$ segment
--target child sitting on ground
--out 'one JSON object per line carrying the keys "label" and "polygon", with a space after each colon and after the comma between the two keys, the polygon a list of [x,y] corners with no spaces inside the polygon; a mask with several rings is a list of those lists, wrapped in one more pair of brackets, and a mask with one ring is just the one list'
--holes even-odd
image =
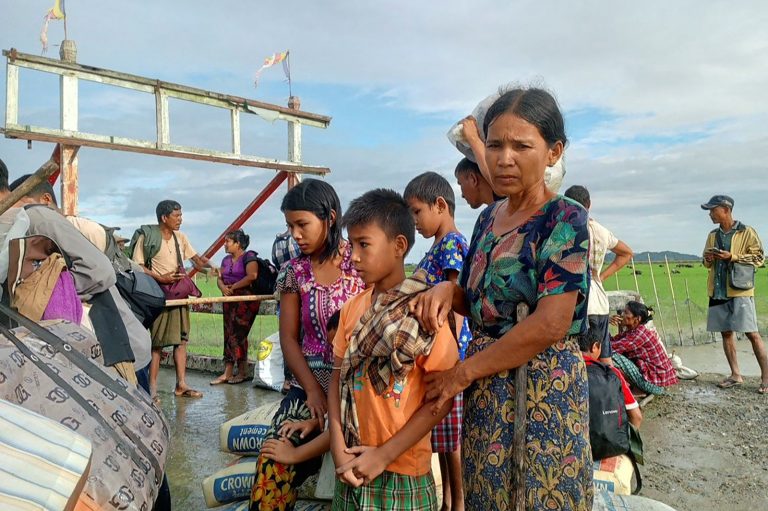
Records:
{"label": "child sitting on ground", "polygon": [[[264,442],[260,453],[267,458],[288,465],[293,465],[319,457],[330,450],[330,437],[327,429],[314,439],[304,445],[294,446],[290,439],[298,433],[298,438],[302,439],[316,430],[323,430],[325,418],[319,418],[300,421],[285,422],[278,432],[280,439],[269,439]],[[335,338],[339,323],[340,311],[336,311],[327,321],[327,338],[331,340]]]}
{"label": "child sitting on ground", "polygon": [[[419,263],[417,267],[427,272],[427,281],[432,285],[445,281],[457,282],[468,248],[467,239],[458,231],[454,221],[455,199],[453,189],[447,180],[435,172],[426,172],[411,180],[405,188],[404,195],[414,218],[416,230],[425,238],[434,238],[432,246]],[[432,433],[432,450],[438,454],[443,481],[443,502],[442,509],[463,511],[464,507],[460,448],[463,402],[463,394],[454,397],[452,410],[435,428]],[[462,360],[471,336],[468,321],[461,316],[456,316],[458,330],[455,334],[458,341],[459,355]]]}
{"label": "child sitting on ground", "polygon": [[412,298],[429,287],[423,270],[406,279],[404,260],[414,241],[414,222],[406,202],[395,191],[378,189],[367,193],[352,202],[343,220],[352,248],[352,260],[366,284],[366,291],[348,301],[342,308],[338,331],[334,341],[334,364],[328,401],[331,448],[338,476],[333,504],[333,510],[383,509],[392,510],[418,509],[437,510],[437,499],[431,469],[430,431],[448,412],[452,403],[447,401],[435,415],[426,399],[425,376],[427,372],[447,370],[458,362],[458,352],[455,340],[447,324],[434,334],[425,332],[408,310]]}
{"label": "child sitting on ground", "polygon": [[[629,421],[634,427],[639,429],[642,419],[642,413],[636,400],[630,389],[628,384],[621,371],[612,366],[609,366],[618,377],[621,383],[624,401],[628,416]],[[584,360],[587,366],[598,363],[601,353],[601,346],[602,342],[594,329],[590,329],[587,333],[580,336],[579,343]]]}

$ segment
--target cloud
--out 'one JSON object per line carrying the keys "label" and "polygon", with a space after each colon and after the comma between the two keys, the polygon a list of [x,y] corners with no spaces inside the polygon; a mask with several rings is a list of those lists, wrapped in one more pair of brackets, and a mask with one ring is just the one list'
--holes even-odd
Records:
{"label": "cloud", "polygon": [[[79,62],[283,104],[287,96],[280,69],[266,71],[259,89],[252,89],[253,74],[268,53],[291,49],[294,89],[307,109],[334,116],[329,130],[304,129],[304,162],[332,167],[329,180],[338,190],[344,204],[370,187],[385,186],[401,190],[416,173],[435,169],[450,178],[459,155],[443,137],[451,124],[502,83],[540,81],[555,91],[575,134],[567,151],[569,172],[565,184],[583,183],[593,191],[596,216],[634,248],[697,251],[710,224],[697,205],[722,190],[737,198],[737,215],[747,222],[760,224],[766,166],[768,103],[763,98],[768,78],[768,9],[764,2],[648,2],[637,4],[511,2],[441,2],[438,6],[400,1],[372,4],[347,1],[329,3],[294,2],[288,10],[282,2],[191,2],[182,9],[176,3],[139,1],[120,4],[120,12],[102,2],[84,0],[68,5],[68,31],[78,44]],[[154,204],[162,198],[175,197],[184,204],[185,226],[198,249],[208,244],[267,182],[273,172],[98,150],[84,149],[80,154],[82,211],[90,216],[131,227],[153,219]],[[81,128],[154,138],[153,97],[99,86],[84,86],[81,92]],[[228,148],[227,116],[172,103],[172,139],[186,143]],[[40,19],[48,5],[0,0],[3,17],[0,45],[36,54]],[[286,158],[285,124],[243,119],[243,149],[263,156]],[[55,79],[41,77],[39,83],[24,74],[22,100],[32,119],[57,126]],[[16,170],[33,171],[50,153],[49,145],[35,143],[31,152],[19,141],[0,140],[0,156]],[[257,249],[265,251],[283,223],[275,196],[247,226],[258,232]],[[468,236],[477,214],[458,201],[457,223]],[[62,24],[53,22],[48,35],[53,43],[61,37]],[[415,258],[429,246],[423,240],[412,253]]]}

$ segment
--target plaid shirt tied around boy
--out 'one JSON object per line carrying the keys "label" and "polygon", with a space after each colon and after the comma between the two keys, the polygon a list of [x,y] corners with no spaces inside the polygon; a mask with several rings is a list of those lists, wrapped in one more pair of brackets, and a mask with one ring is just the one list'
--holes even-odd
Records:
{"label": "plaid shirt tied around boy", "polygon": [[409,301],[430,287],[426,280],[426,272],[419,270],[393,289],[379,295],[375,302],[361,317],[352,334],[340,370],[340,410],[346,445],[350,447],[360,445],[359,424],[354,395],[354,385],[355,375],[364,370],[377,395],[385,394],[393,379],[396,384],[404,382],[419,356],[427,356],[431,351],[434,341],[434,335],[427,333],[409,311]]}

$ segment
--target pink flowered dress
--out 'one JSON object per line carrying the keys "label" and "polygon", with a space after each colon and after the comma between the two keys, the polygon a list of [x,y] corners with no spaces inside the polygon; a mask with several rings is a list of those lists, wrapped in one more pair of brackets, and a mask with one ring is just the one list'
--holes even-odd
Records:
{"label": "pink flowered dress", "polygon": [[[320,284],[316,281],[309,256],[301,255],[285,264],[278,275],[276,288],[279,293],[298,293],[301,301],[300,318],[302,352],[311,370],[322,387],[327,393],[333,359],[332,341],[327,338],[326,324],[329,318],[349,299],[364,290],[364,284],[351,263],[351,246],[345,242],[339,277],[336,281],[329,285]],[[294,377],[289,381],[292,386],[300,387],[299,382]]]}

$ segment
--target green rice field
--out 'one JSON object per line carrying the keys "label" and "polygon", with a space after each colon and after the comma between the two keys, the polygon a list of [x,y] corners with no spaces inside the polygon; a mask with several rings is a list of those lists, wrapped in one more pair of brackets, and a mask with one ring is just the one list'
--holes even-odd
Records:
{"label": "green rice field", "polygon": [[[605,284],[606,291],[621,290],[639,290],[647,304],[653,306],[656,312],[655,323],[668,345],[699,344],[715,340],[706,331],[706,315],[708,300],[706,289],[707,271],[699,262],[676,262],[669,262],[670,275],[664,263],[636,263],[635,268],[640,274],[635,277],[630,267],[626,267],[608,280]],[[222,315],[216,314],[192,313],[189,352],[212,356],[221,356],[223,352],[223,330]],[[756,285],[756,305],[760,330],[765,334],[768,330],[768,270],[761,268],[757,272]],[[278,331],[277,316],[258,316],[251,331],[249,351],[254,355],[256,342]],[[204,296],[220,296],[214,279],[199,275],[196,281]],[[653,284],[655,278],[657,299]],[[685,263],[693,267],[684,267]]]}

